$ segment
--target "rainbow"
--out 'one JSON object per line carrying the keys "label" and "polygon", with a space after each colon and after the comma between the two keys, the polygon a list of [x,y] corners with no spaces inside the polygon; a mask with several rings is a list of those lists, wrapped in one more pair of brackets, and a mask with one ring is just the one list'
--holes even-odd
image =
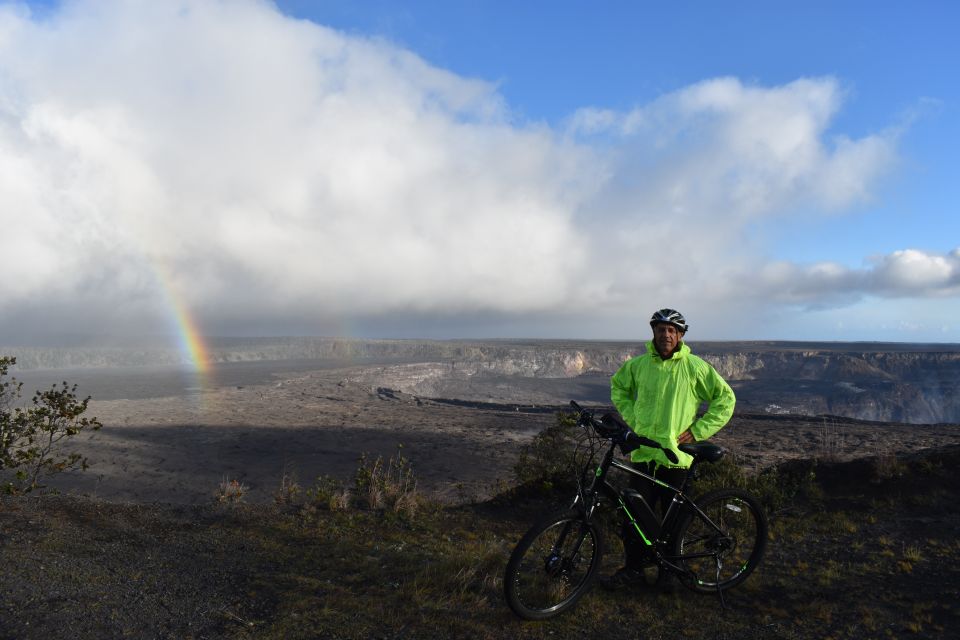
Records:
{"label": "rainbow", "polygon": [[182,349],[187,355],[193,368],[201,378],[209,372],[210,366],[210,354],[195,321],[188,311],[186,307],[179,299],[172,295],[168,295]]}
{"label": "rainbow", "polygon": [[211,356],[202,334],[184,299],[169,272],[160,261],[152,261],[153,268],[160,290],[165,301],[165,307],[170,311],[171,317],[180,346],[180,350],[186,355],[190,365],[197,377],[200,387],[204,386],[205,378],[211,367]]}

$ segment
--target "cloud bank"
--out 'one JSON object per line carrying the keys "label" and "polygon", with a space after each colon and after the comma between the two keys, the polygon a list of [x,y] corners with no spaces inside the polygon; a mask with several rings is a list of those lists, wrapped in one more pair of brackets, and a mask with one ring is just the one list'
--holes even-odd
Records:
{"label": "cloud bank", "polygon": [[871,258],[869,265],[861,269],[851,269],[835,263],[819,263],[807,266],[800,266],[788,263],[770,263],[751,279],[751,286],[773,299],[812,306],[849,303],[868,295],[890,298],[938,297],[955,296],[960,294],[960,249],[955,249],[944,256],[916,250],[900,250],[888,255]]}
{"label": "cloud bank", "polygon": [[441,70],[390,42],[348,35],[283,15],[269,2],[103,2],[74,1],[40,20],[18,5],[0,5],[0,218],[5,275],[0,281],[0,320],[9,332],[26,329],[157,332],[169,319],[172,304],[184,305],[208,333],[328,330],[333,320],[405,318],[408,325],[441,317],[542,318],[600,304],[613,315],[659,306],[661,300],[705,309],[768,302],[809,305],[842,304],[867,296],[937,296],[957,293],[958,251],[938,256],[907,248],[853,270],[830,264],[800,265],[766,262],[748,234],[749,225],[810,210],[826,216],[869,201],[877,182],[896,165],[896,135],[885,131],[853,139],[829,132],[845,93],[833,78],[807,78],[776,87],[749,86],[734,78],[708,79],[626,112],[584,107],[561,128],[516,120],[494,84]]}

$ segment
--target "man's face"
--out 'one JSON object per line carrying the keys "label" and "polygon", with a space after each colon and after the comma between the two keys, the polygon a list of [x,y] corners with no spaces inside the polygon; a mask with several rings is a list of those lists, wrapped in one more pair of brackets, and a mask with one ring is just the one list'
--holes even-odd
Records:
{"label": "man's face", "polygon": [[654,345],[658,353],[662,356],[667,356],[673,352],[682,339],[683,335],[674,325],[667,323],[658,323],[653,327]]}

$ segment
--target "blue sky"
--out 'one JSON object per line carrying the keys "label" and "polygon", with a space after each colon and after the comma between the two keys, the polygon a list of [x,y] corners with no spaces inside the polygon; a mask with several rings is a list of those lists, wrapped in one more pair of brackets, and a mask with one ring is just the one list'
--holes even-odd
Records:
{"label": "blue sky", "polygon": [[359,35],[384,37],[408,48],[435,64],[465,76],[494,81],[517,117],[559,126],[575,110],[590,105],[626,110],[705,79],[728,76],[770,87],[805,77],[835,76],[849,96],[828,131],[855,137],[890,128],[905,128],[900,144],[902,165],[893,180],[878,191],[876,200],[845,215],[811,226],[808,220],[764,230],[776,240],[775,256],[799,261],[838,260],[854,267],[867,255],[914,247],[947,252],[960,244],[960,225],[954,212],[960,197],[956,161],[960,132],[960,88],[954,71],[960,50],[956,38],[960,9],[954,2],[730,2],[641,3],[637,2],[304,2],[280,2],[286,12]]}
{"label": "blue sky", "polygon": [[207,334],[347,334],[377,337],[510,337],[633,338],[645,334],[644,318],[661,305],[681,308],[695,327],[690,339],[960,341],[960,245],[956,151],[960,128],[956,33],[960,11],[953,2],[653,3],[613,2],[230,2],[108,3],[82,0],[68,3],[0,3],[0,164],[10,177],[0,184],[1,222],[16,229],[18,276],[0,292],[12,302],[0,316],[7,333],[168,331],[171,303],[187,309]]}

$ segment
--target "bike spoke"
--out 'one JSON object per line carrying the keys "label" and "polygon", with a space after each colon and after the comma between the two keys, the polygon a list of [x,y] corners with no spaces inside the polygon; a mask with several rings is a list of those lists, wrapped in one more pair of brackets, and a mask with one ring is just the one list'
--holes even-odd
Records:
{"label": "bike spoke", "polygon": [[533,540],[523,556],[513,578],[513,589],[520,604],[531,611],[546,612],[559,609],[583,588],[597,560],[597,543],[590,528],[578,522],[562,521],[548,526]]}
{"label": "bike spoke", "polygon": [[761,528],[760,516],[750,504],[736,495],[722,495],[701,506],[705,517],[695,513],[683,533],[679,549],[683,563],[698,587],[722,589],[739,582],[740,576],[748,570],[754,551],[763,544],[759,538],[765,535],[765,529]]}

